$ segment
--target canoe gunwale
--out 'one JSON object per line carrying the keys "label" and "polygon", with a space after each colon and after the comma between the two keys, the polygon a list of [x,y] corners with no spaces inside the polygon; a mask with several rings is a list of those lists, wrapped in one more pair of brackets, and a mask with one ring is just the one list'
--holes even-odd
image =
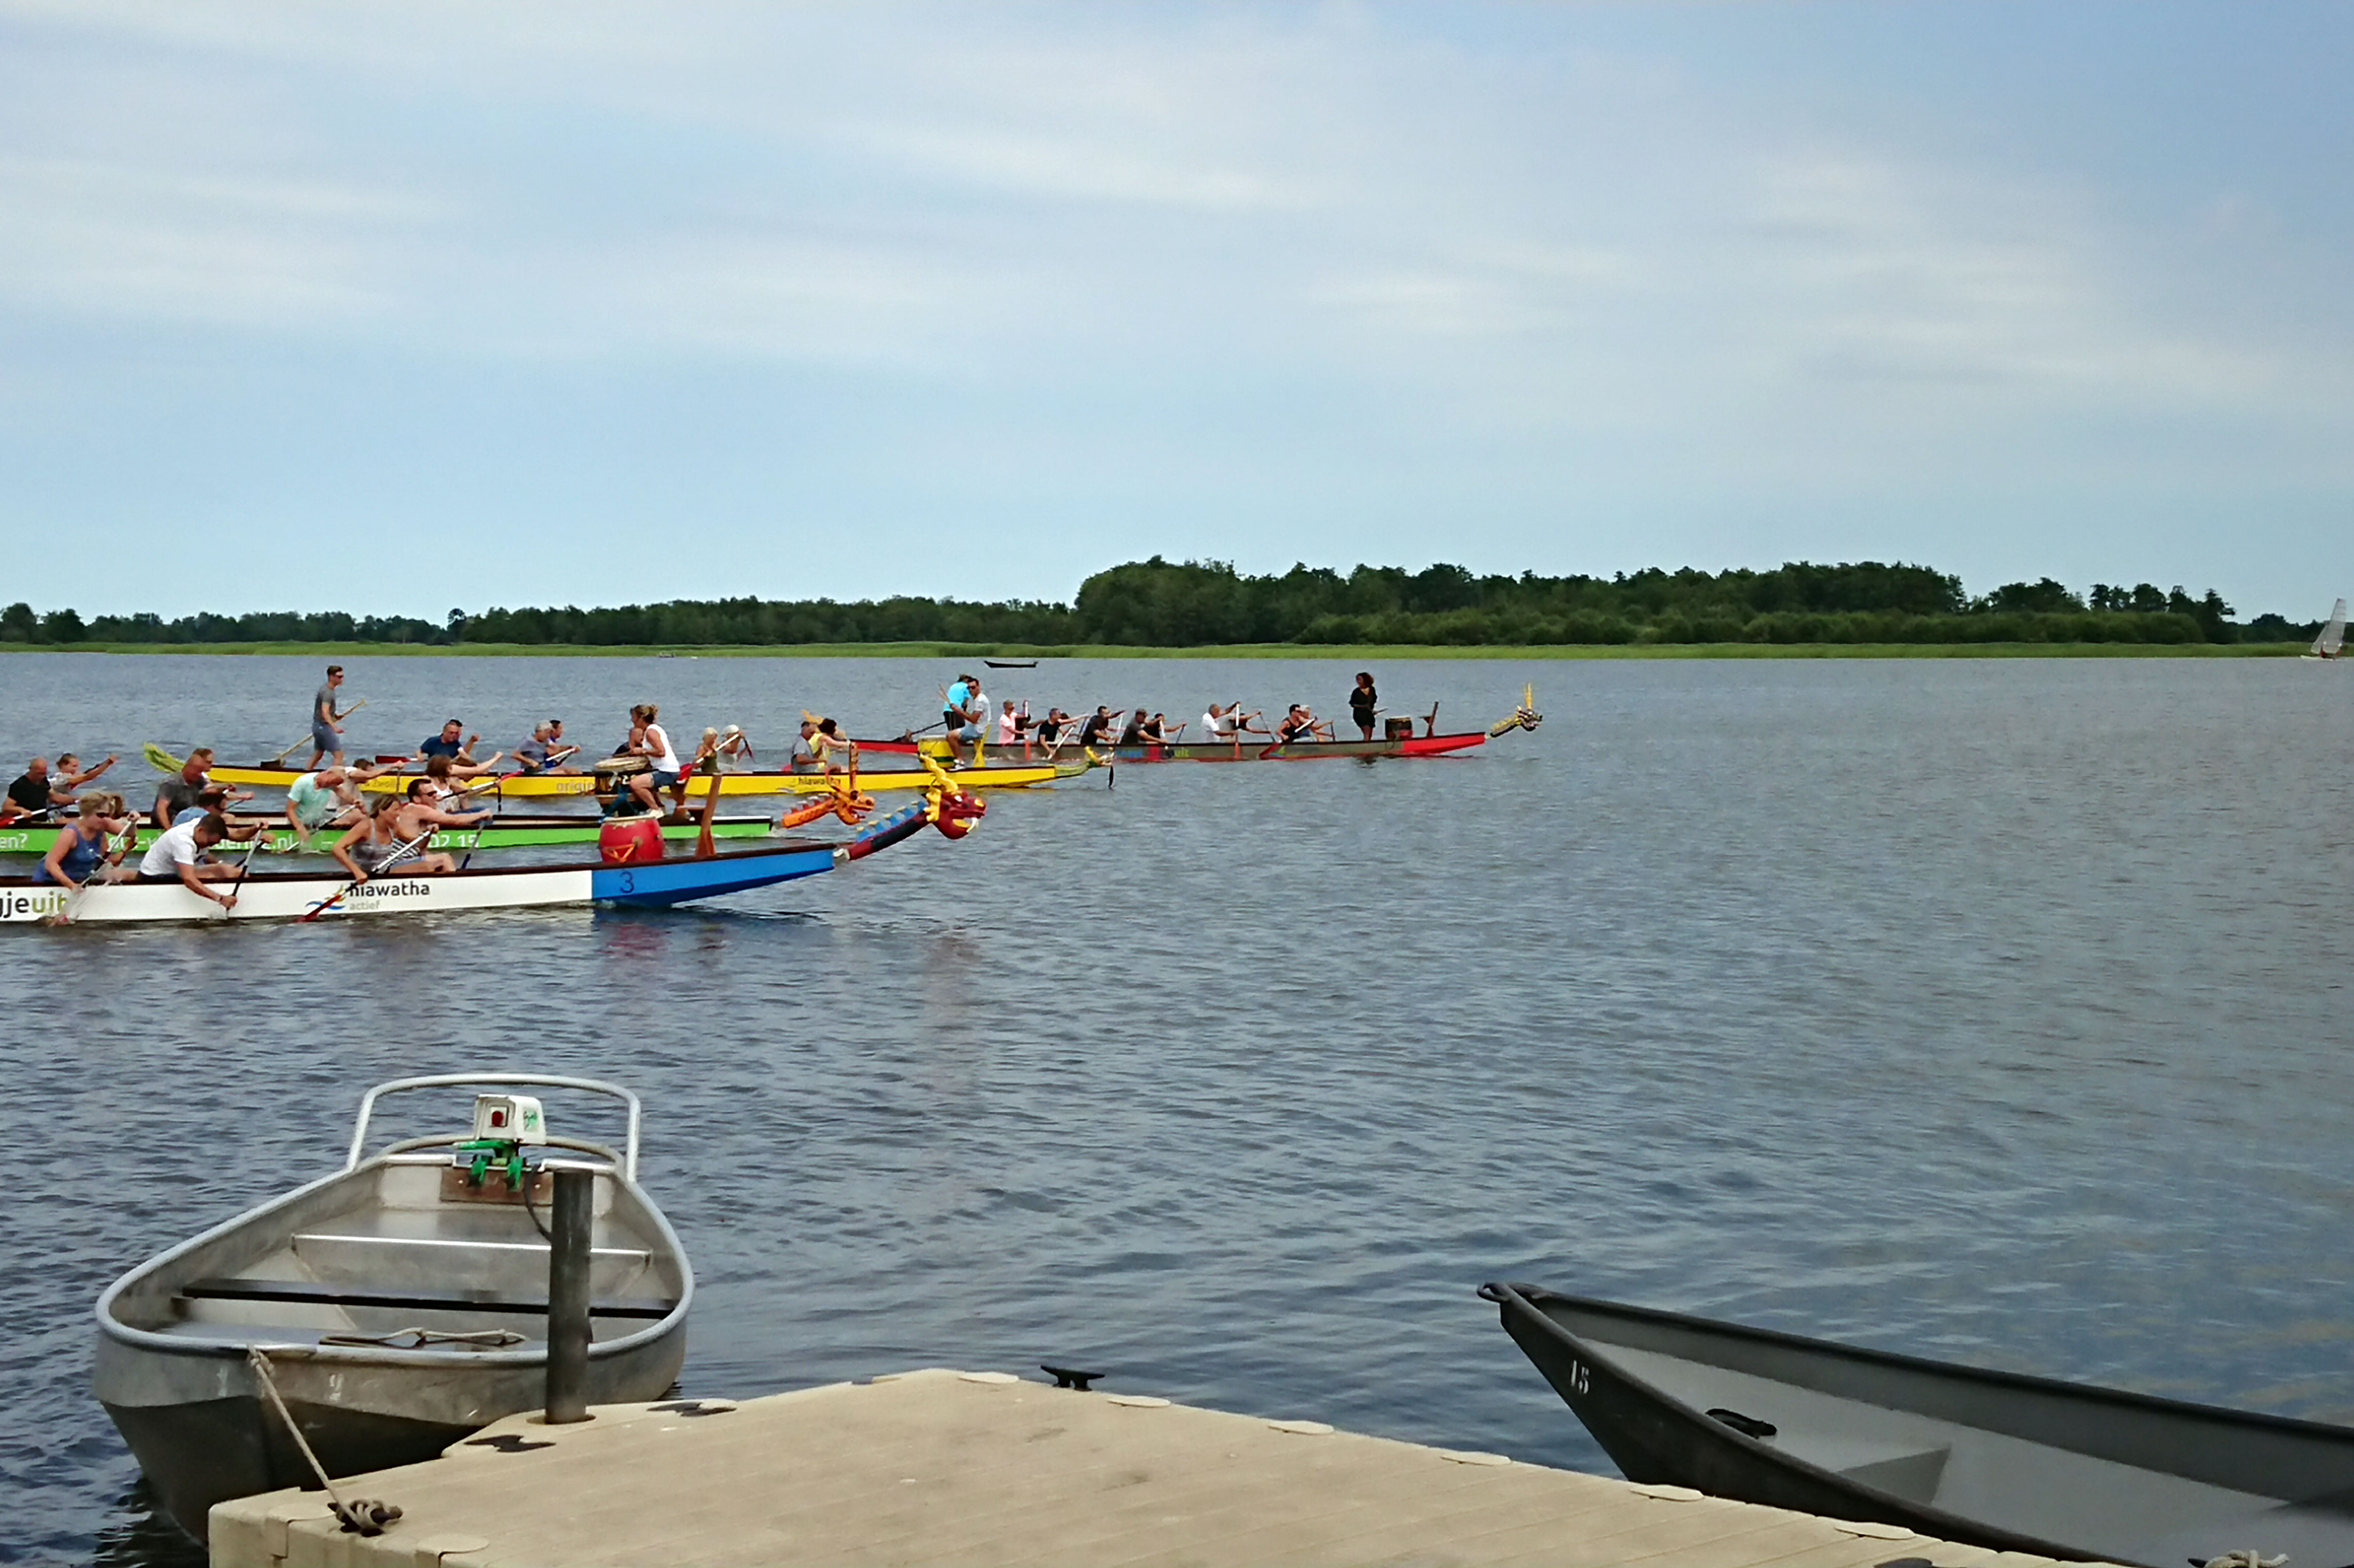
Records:
{"label": "canoe gunwale", "polygon": [[[245,1360],[249,1348],[260,1348],[274,1358],[362,1366],[430,1368],[471,1367],[526,1369],[546,1363],[546,1344],[499,1350],[470,1350],[460,1362],[445,1351],[302,1343],[273,1344],[253,1338],[209,1340],[143,1330],[120,1319],[117,1303],[130,1292],[167,1277],[175,1264],[344,1184],[363,1188],[388,1165],[415,1163],[390,1151],[343,1168],[247,1209],[148,1258],[108,1285],[93,1308],[101,1337],[127,1350],[179,1360]],[[670,1312],[642,1329],[614,1338],[592,1340],[588,1351],[590,1361],[622,1359],[673,1334],[684,1325],[694,1294],[694,1275],[684,1248],[663,1211],[616,1163],[599,1169],[614,1184],[617,1196],[627,1196],[680,1272],[681,1287]]]}

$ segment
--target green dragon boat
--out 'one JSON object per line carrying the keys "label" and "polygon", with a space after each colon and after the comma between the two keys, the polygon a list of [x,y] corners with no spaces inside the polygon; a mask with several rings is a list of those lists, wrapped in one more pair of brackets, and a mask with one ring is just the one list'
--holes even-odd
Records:
{"label": "green dragon boat", "polygon": [[[435,832],[425,847],[429,850],[454,852],[592,843],[597,841],[602,818],[583,815],[535,815],[510,814],[472,830],[451,829]],[[61,829],[58,823],[26,824],[22,822],[0,826],[0,855],[47,856]],[[230,817],[234,825],[258,821],[278,825],[264,828],[260,853],[291,853],[299,852],[298,839],[282,819],[243,814]],[[743,839],[769,836],[774,821],[768,816],[737,815],[716,818],[713,828],[714,838]],[[694,821],[665,821],[662,831],[665,840],[694,841],[700,828]],[[313,834],[312,853],[324,855],[341,835],[342,829],[327,829]],[[142,825],[133,853],[143,853],[160,836],[160,830]],[[224,847],[224,853],[242,855],[246,840]]]}

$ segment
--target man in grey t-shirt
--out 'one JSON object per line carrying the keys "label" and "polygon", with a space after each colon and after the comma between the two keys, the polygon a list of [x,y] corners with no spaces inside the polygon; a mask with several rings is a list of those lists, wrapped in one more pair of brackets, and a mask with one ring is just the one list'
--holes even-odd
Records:
{"label": "man in grey t-shirt", "polygon": [[341,721],[351,710],[338,710],[335,704],[336,692],[345,678],[341,665],[332,665],[327,668],[324,683],[315,694],[311,723],[314,754],[305,771],[316,771],[331,754],[337,768],[344,763],[344,744],[341,738]]}

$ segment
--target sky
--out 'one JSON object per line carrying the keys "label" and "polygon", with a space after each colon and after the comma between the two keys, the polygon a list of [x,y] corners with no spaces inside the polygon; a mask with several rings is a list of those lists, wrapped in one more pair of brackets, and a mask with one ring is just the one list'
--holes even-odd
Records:
{"label": "sky", "polygon": [[1553,574],[1856,559],[1911,560],[1960,574],[1973,592],[2020,577],[2215,588],[2243,612],[2319,618],[2354,571],[2354,5],[2299,3],[1386,5],[236,4],[0,0],[0,523],[11,542],[0,599],[102,612],[338,609],[381,614],[705,597],[1066,599],[1093,570],[1156,554],[1264,570],[1363,562]]}

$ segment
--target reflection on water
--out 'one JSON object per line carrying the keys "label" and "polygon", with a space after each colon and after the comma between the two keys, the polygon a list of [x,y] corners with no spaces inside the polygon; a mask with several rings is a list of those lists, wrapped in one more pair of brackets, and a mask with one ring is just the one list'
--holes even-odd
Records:
{"label": "reflection on water", "polygon": [[[195,1561],[144,1519],[129,1459],[88,1393],[90,1302],[108,1278],[157,1248],[335,1163],[360,1089],[391,1075],[491,1065],[617,1077],[647,1097],[645,1181],[682,1232],[701,1277],[686,1392],[748,1394],[921,1363],[1024,1369],[1062,1359],[1113,1370],[1108,1386],[1592,1468],[1606,1463],[1469,1291],[1500,1276],[1945,1357],[2336,1420],[2349,1418],[2344,987],[2354,937],[2329,901],[2354,864],[2333,788],[2354,728],[2337,671],[2265,662],[1386,665],[1392,701],[1469,725],[1503,715],[1532,674],[1549,723],[1465,758],[1409,764],[1127,768],[1033,795],[1004,795],[961,845],[928,836],[843,874],[679,912],[498,914],[298,927],[0,932],[12,1021],[0,1125],[21,1266],[0,1274],[2,1557],[151,1563]],[[896,661],[414,661],[355,662],[368,749],[410,745],[454,711],[495,740],[557,714],[589,736],[642,694],[690,726],[733,721],[779,742],[804,705],[893,734],[934,704],[941,670]],[[8,658],[7,748],[135,751],[142,739],[268,752],[316,684],[311,664],[250,660],[96,660],[101,705],[59,696],[59,656]],[[1048,662],[1016,695],[1194,712],[1208,696],[1340,704],[1347,665]]]}

